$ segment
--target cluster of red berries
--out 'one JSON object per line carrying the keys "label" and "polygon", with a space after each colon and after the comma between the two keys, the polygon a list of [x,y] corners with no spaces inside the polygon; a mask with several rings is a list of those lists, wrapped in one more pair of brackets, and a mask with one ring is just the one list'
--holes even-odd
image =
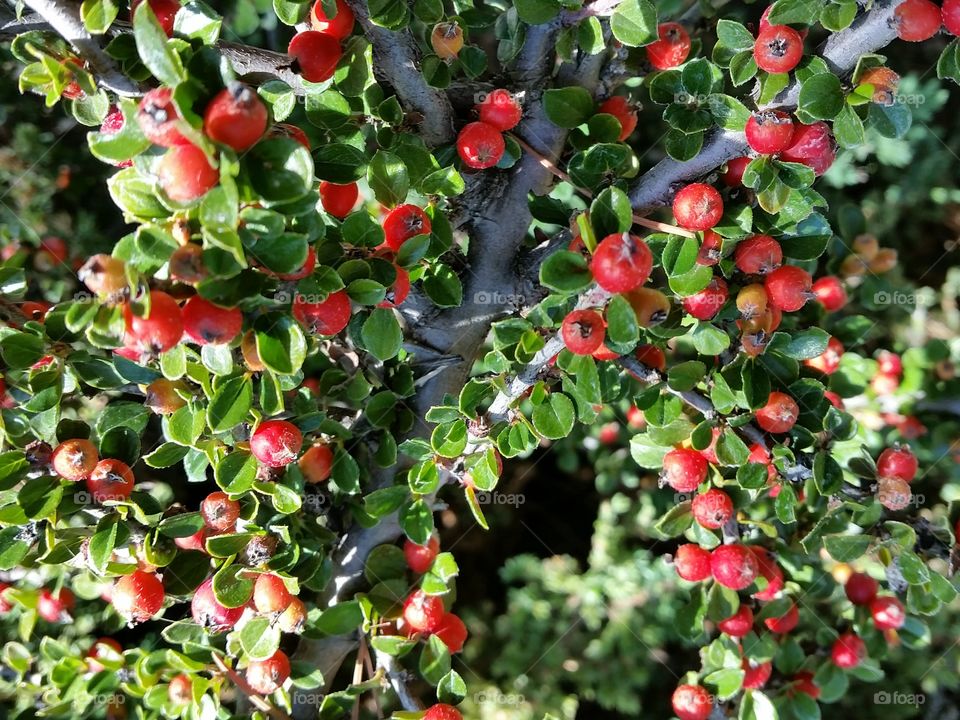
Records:
{"label": "cluster of red berries", "polygon": [[[427,594],[418,588],[405,599],[402,610],[402,624],[397,628],[411,636],[418,635],[426,636],[435,635],[445,644],[451,653],[457,653],[461,651],[468,635],[466,626],[458,616],[446,610],[441,597]],[[408,567],[417,575],[422,575],[430,570],[439,552],[439,542],[436,537],[431,537],[426,545],[420,545],[406,539],[403,550]]]}
{"label": "cluster of red berries", "polygon": [[93,500],[97,502],[126,500],[130,496],[135,484],[133,472],[127,464],[117,459],[100,459],[97,449],[88,439],[77,438],[61,442],[53,451],[50,457],[51,468],[61,477],[72,482],[84,482]]}
{"label": "cluster of red berries", "polygon": [[916,457],[907,446],[895,445],[881,452],[876,464],[877,476],[877,499],[886,508],[893,511],[905,509],[909,504],[912,496],[910,484],[914,479],[918,471],[918,461]]}
{"label": "cluster of red berries", "polygon": [[941,25],[951,34],[955,36],[960,35],[960,3],[956,0],[944,0],[941,7],[930,0],[907,0],[896,7],[894,14],[894,21],[896,25],[897,34],[900,39],[912,42],[920,42],[930,39],[940,31]]}
{"label": "cluster of red berries", "polygon": [[483,170],[495,166],[501,159],[505,150],[505,142],[502,134],[514,128],[521,121],[522,109],[516,98],[505,89],[495,89],[484,97],[476,107],[479,119],[466,125],[459,133],[456,142],[457,151],[464,164],[471,169]]}
{"label": "cluster of red berries", "polygon": [[332,18],[327,16],[323,8],[322,0],[316,0],[310,14],[311,30],[299,32],[290,40],[287,52],[294,59],[293,68],[307,81],[317,83],[325,82],[332,77],[342,55],[341,42],[352,33],[355,22],[354,14],[344,0],[336,0],[336,12]]}

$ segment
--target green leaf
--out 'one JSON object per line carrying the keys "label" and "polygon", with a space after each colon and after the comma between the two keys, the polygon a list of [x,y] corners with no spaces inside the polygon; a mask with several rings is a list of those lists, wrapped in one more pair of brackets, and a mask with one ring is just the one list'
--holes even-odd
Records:
{"label": "green leaf", "polygon": [[115,0],[83,0],[80,9],[81,18],[86,29],[93,34],[104,34],[116,18],[120,9]]}
{"label": "green leaf", "polygon": [[164,85],[175,86],[186,79],[186,74],[179,56],[173,48],[148,2],[143,2],[138,5],[133,17],[134,35],[139,58],[155,77]]}
{"label": "green leaf", "polygon": [[239,632],[239,642],[241,647],[251,660],[265,660],[274,654],[279,646],[281,634],[279,628],[272,624],[268,617],[256,617],[249,620]]}
{"label": "green leaf", "polygon": [[812,118],[824,120],[831,120],[837,116],[844,107],[844,95],[840,79],[831,73],[818,73],[807,79],[801,86],[798,99],[798,108]]}
{"label": "green leaf", "polygon": [[867,550],[871,542],[871,537],[867,535],[834,534],[823,536],[824,546],[830,556],[839,562],[850,562],[862,556]]}
{"label": "green leaf", "polygon": [[374,156],[367,169],[367,180],[378,201],[387,207],[393,207],[404,201],[408,193],[410,182],[407,167],[398,156],[386,151],[380,150]]}
{"label": "green leaf", "polygon": [[543,95],[543,103],[544,111],[550,121],[561,128],[572,129],[586,122],[595,112],[595,105],[592,97],[588,91],[581,87],[567,87],[546,90]]}
{"label": "green leaf", "polygon": [[361,329],[361,336],[365,347],[373,356],[382,361],[395,357],[400,351],[403,340],[403,334],[394,312],[384,308],[375,308],[364,322]]}
{"label": "green leaf", "polygon": [[610,27],[615,38],[622,43],[630,47],[636,47],[648,44],[658,39],[657,11],[653,4],[645,0],[624,0],[615,9],[610,19]]}
{"label": "green leaf", "polygon": [[286,313],[270,313],[257,318],[254,325],[257,352],[264,365],[271,370],[281,375],[289,375],[298,371],[306,358],[307,343],[302,330],[297,322]]}
{"label": "green leaf", "polygon": [[216,390],[207,409],[207,421],[213,433],[224,432],[233,428],[246,420],[252,407],[253,397],[253,384],[249,376],[245,375],[229,379],[219,385]]}
{"label": "green leaf", "polygon": [[289,202],[299,199],[311,191],[314,186],[314,165],[310,151],[297,141],[286,137],[275,137],[262,140],[243,155],[242,162],[254,190],[266,200],[273,202]]}
{"label": "green leaf", "polygon": [[553,392],[540,404],[534,408],[531,419],[535,428],[539,434],[546,438],[556,440],[567,436],[572,431],[575,419],[575,409],[572,401],[564,393]]}
{"label": "green leaf", "polygon": [[537,25],[545,23],[557,16],[561,8],[560,3],[555,0],[516,0],[515,6],[517,14],[522,21],[532,25]]}
{"label": "green leaf", "polygon": [[564,250],[553,253],[540,265],[540,283],[551,290],[566,294],[578,292],[588,287],[594,281],[586,260],[582,254]]}

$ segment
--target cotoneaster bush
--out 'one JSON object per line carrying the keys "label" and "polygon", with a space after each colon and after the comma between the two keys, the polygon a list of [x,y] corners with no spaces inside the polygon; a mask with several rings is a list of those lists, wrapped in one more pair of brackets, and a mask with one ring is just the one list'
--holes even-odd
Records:
{"label": "cotoneaster bush", "polygon": [[[926,426],[911,410],[920,397],[954,396],[953,347],[933,337],[907,351],[871,322],[869,293],[898,263],[854,202],[831,208],[815,184],[844,153],[862,153],[877,138],[901,141],[910,131],[910,106],[898,100],[897,42],[932,42],[939,52],[938,76],[960,81],[960,43],[932,39],[954,16],[926,0],[880,0],[872,6],[780,0],[764,10],[702,19],[642,0],[565,7],[541,1],[500,8],[274,2],[273,50],[229,42],[231,25],[201,1],[136,3],[125,23],[115,3],[91,1],[75,8],[32,0],[30,27],[10,41],[21,87],[89,128],[88,151],[113,171],[106,183],[118,217],[94,254],[56,235],[30,238],[21,219],[2,254],[3,452],[0,456],[0,566],[5,629],[3,688],[13,715],[196,717],[234,713],[334,717],[392,711],[400,719],[457,720],[477,706],[454,662],[471,630],[458,616],[458,562],[437,538],[433,509],[458,490],[478,525],[488,527],[481,498],[495,490],[505,461],[586,434],[623,464],[625,432],[635,469],[602,482],[628,487],[650,522],[637,532],[662,544],[641,554],[649,577],[684,599],[682,610],[664,602],[651,641],[698,646],[657,695],[681,720],[808,718],[882,676],[886,657],[910,650],[929,662],[939,618],[957,595],[951,576],[959,511],[936,486],[947,424]],[[662,671],[639,665],[577,687],[590,701],[639,713],[643,704],[604,686],[643,685]],[[654,165],[629,140],[653,125],[664,136]],[[635,578],[594,597],[625,604],[646,586]],[[601,601],[584,627],[604,641],[610,609]],[[877,590],[846,587],[855,570],[877,580]],[[523,649],[550,651],[549,627]],[[611,457],[594,457],[600,483]],[[623,513],[623,496],[604,511]]]}

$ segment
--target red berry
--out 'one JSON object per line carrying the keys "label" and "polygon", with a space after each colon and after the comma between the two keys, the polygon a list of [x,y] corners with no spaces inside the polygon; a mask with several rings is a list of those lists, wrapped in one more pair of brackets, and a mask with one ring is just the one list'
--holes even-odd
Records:
{"label": "red berry", "polygon": [[268,121],[268,113],[265,105],[254,90],[240,82],[231,82],[228,87],[220,91],[208,104],[204,112],[203,128],[206,135],[213,141],[227,146],[238,152],[246,150],[254,145],[265,133]]}
{"label": "red berry", "polygon": [[784,586],[783,572],[767,550],[759,546],[748,546],[758,561],[759,576],[764,578],[768,583],[763,590],[753,594],[752,597],[765,602],[776,598]]}
{"label": "red berry", "polygon": [[309,30],[297,33],[289,43],[287,53],[294,57],[294,71],[299,73],[306,81],[317,83],[324,82],[332,77],[341,57],[342,51],[338,40],[331,35],[313,30]]}
{"label": "red berry", "polygon": [[865,573],[857,572],[851,574],[846,583],[844,588],[847,598],[855,605],[869,605],[876,596],[879,588],[878,582]]}
{"label": "red berry", "polygon": [[722,236],[712,230],[706,230],[703,234],[703,238],[700,248],[698,252],[697,263],[706,266],[715,266],[722,256],[722,245],[723,241]]}
{"label": "red berry", "polygon": [[804,360],[804,365],[820,372],[826,375],[830,375],[836,372],[839,367],[844,350],[842,343],[834,337],[830,337],[828,341],[827,347],[821,355]]}
{"label": "red berry", "polygon": [[277,123],[269,131],[268,136],[272,138],[276,137],[292,139],[298,142],[308,150],[312,148],[309,138],[303,130],[295,125],[287,123]]}
{"label": "red berry", "polygon": [[877,358],[878,362],[878,369],[880,373],[894,376],[898,376],[902,373],[903,369],[902,361],[899,355],[888,351],[882,351]]}
{"label": "red berry", "polygon": [[773,154],[778,153],[786,149],[791,145],[794,129],[793,121],[790,115],[781,111],[771,110],[752,114],[745,125],[745,133],[748,144],[755,152],[763,154]]}
{"label": "red berry", "polygon": [[841,411],[845,410],[845,406],[842,400],[838,394],[834,392],[830,391],[824,391],[824,397],[836,408]]}
{"label": "red berry", "polygon": [[712,714],[714,705],[713,698],[704,687],[684,684],[677,687],[672,696],[672,707],[675,715],[681,720],[706,720]]}
{"label": "red berry", "polygon": [[678,448],[666,453],[663,459],[662,479],[675,490],[682,493],[692,492],[706,480],[709,469],[707,461],[699,452],[690,448]]}
{"label": "red berry", "polygon": [[918,469],[918,461],[916,457],[907,446],[898,446],[893,448],[887,448],[880,455],[877,462],[877,473],[879,478],[895,478],[908,483],[915,479]]}
{"label": "red berry", "polygon": [[51,462],[54,472],[67,480],[76,481],[82,480],[89,476],[96,466],[98,461],[98,453],[96,448],[90,441],[83,439],[72,439],[60,443],[54,450],[51,456]]}
{"label": "red berry", "polygon": [[898,5],[894,12],[894,20],[899,38],[906,41],[917,42],[924,41],[936,35],[940,28],[942,18],[940,8],[934,3],[929,0],[906,0],[902,4]]}
{"label": "red berry", "polygon": [[786,634],[795,629],[799,622],[799,613],[796,604],[792,603],[789,608],[782,616],[767,618],[764,623],[770,632],[778,634]]}
{"label": "red berry", "polygon": [[756,411],[756,419],[761,428],[770,433],[786,433],[794,426],[799,414],[799,408],[794,399],[784,393],[775,391],[770,393],[768,400],[765,406]]}
{"label": "red berry", "polygon": [[457,616],[451,613],[447,613],[443,617],[439,626],[433,633],[445,644],[451,653],[456,653],[461,651],[468,635],[467,628],[461,619]]}
{"label": "red berry", "polygon": [[86,480],[86,486],[96,502],[113,501],[120,501],[128,499],[135,485],[135,479],[132,471],[126,463],[115,459],[106,459],[99,462]]}
{"label": "red berry", "polygon": [[136,119],[143,133],[149,141],[157,145],[168,147],[190,143],[180,132],[179,127],[181,119],[173,100],[173,91],[165,86],[148,91],[139,103]]}
{"label": "red berry", "polygon": [[219,171],[211,166],[204,152],[199,147],[187,144],[174,146],[162,157],[157,167],[158,184],[168,198],[179,203],[190,203],[203,196],[219,182]]}
{"label": "red berry", "polygon": [[67,622],[71,621],[71,613],[75,606],[75,595],[67,588],[61,588],[55,595],[48,589],[42,589],[37,598],[37,612],[40,618],[51,623]]}
{"label": "red berry", "polygon": [[162,607],[165,596],[165,592],[162,583],[156,575],[142,570],[136,570],[132,574],[121,577],[115,584],[111,592],[111,602],[118,613],[127,620],[134,623],[144,622],[150,619],[159,612]]}
{"label": "red berry", "polygon": [[0,613],[4,614],[13,609],[13,605],[5,596],[5,591],[11,587],[8,583],[0,582]]}
{"label": "red berry", "polygon": [[183,334],[182,311],[174,298],[162,291],[150,291],[150,312],[145,318],[135,315],[129,302],[124,307],[126,332],[123,344],[145,353],[162,353],[177,345]]}
{"label": "red berry", "polygon": [[[177,0],[147,0],[150,7],[167,37],[172,37],[174,32],[175,17],[181,6]],[[132,0],[130,7],[130,20],[133,21],[134,13],[143,0]]]}
{"label": "red berry", "polygon": [[693,183],[681,189],[673,199],[673,212],[677,222],[681,227],[695,231],[706,230],[715,226],[723,216],[724,207],[722,198],[717,190],[711,186],[703,183]]}
{"label": "red berry", "polygon": [[810,125],[796,124],[792,142],[789,148],[781,152],[780,159],[785,161],[800,163],[812,168],[817,176],[824,174],[832,164],[836,156],[836,148],[828,125],[821,121]]}
{"label": "red berry", "polygon": [[240,505],[238,501],[232,499],[224,492],[218,491],[208,495],[201,503],[200,512],[207,527],[218,532],[226,532],[233,529],[240,513]]}
{"label": "red berry", "polygon": [[[107,135],[113,135],[118,133],[123,129],[125,121],[122,113],[117,107],[113,106],[108,114],[104,119],[100,128],[100,133]],[[124,168],[132,166],[132,160],[125,160],[121,161],[110,161],[117,167]]]}
{"label": "red berry", "polygon": [[693,582],[699,582],[705,580],[711,576],[710,563],[710,552],[696,544],[687,543],[678,547],[674,559],[674,565],[678,575],[685,580]]}
{"label": "red berry", "polygon": [[332,216],[342,220],[352,211],[359,197],[358,183],[338,184],[322,180],[319,187],[320,198],[323,209]]}
{"label": "red berry", "polygon": [[773,667],[771,662],[756,663],[744,657],[742,664],[742,668],[744,671],[744,677],[742,685],[744,689],[754,690],[761,689],[766,685],[772,673]]}
{"label": "red berry", "polygon": [[439,551],[439,540],[435,537],[431,537],[428,541],[427,545],[419,545],[407,539],[404,544],[403,551],[408,566],[415,574],[422,574],[427,572],[431,567]]}
{"label": "red berry", "polygon": [[842,669],[851,669],[857,667],[863,660],[867,654],[865,642],[855,634],[850,631],[839,636],[832,646],[831,655],[832,662],[838,667]]}
{"label": "red berry", "polygon": [[351,315],[351,308],[349,296],[345,289],[331,293],[324,301],[314,303],[305,301],[304,296],[297,294],[293,302],[292,311],[294,317],[302,326],[313,334],[322,335],[335,335],[340,332],[348,325]]}
{"label": "red berry", "polygon": [[438,629],[445,614],[443,602],[440,597],[426,594],[421,590],[416,590],[408,596],[403,606],[403,618],[406,624],[416,632],[432,633]]}
{"label": "red berry", "polygon": [[287,589],[283,579],[274,574],[266,573],[258,576],[255,583],[253,598],[254,604],[258,612],[267,614],[281,612],[287,608],[293,597]]}
{"label": "red berry", "polygon": [[174,538],[174,544],[179,548],[186,551],[194,551],[206,553],[206,540],[210,535],[210,528],[205,525],[192,535],[183,537]]}
{"label": "red berry", "polygon": [[459,156],[467,167],[474,169],[486,169],[494,166],[500,161],[505,149],[505,142],[501,133],[495,127],[484,122],[471,122],[460,131],[456,143]]}
{"label": "red berry", "polygon": [[186,705],[192,701],[192,680],[190,676],[186,674],[179,674],[171,679],[167,689],[167,694],[171,703],[175,705]]}
{"label": "red berry", "polygon": [[738,243],[735,250],[735,264],[740,271],[748,275],[766,274],[781,266],[783,258],[781,246],[775,239],[768,235],[755,235]]}
{"label": "red berry", "polygon": [[827,312],[835,312],[841,309],[846,305],[848,298],[844,287],[840,279],[835,276],[826,276],[815,281],[812,285],[812,291],[818,300],[824,307]]}
{"label": "red berry", "polygon": [[268,420],[261,423],[250,438],[250,449],[253,455],[263,464],[273,468],[283,467],[296,460],[301,450],[303,439],[300,430],[293,424],[284,420]]}
{"label": "red berry", "polygon": [[803,55],[803,40],[797,31],[787,25],[771,25],[759,33],[754,48],[754,58],[757,65],[761,70],[772,73],[786,73],[794,69],[799,63]]}
{"label": "red berry", "polygon": [[277,617],[276,622],[281,631],[287,633],[298,633],[302,631],[307,618],[307,612],[305,604],[298,597],[292,597],[290,602],[285,610]]}
{"label": "red berry", "polygon": [[98,661],[103,658],[111,658],[114,653],[122,655],[123,649],[119,642],[112,638],[103,637],[96,640],[85,656],[89,671],[95,673],[100,672],[106,669],[104,665]]}
{"label": "red berry", "polygon": [[812,672],[804,671],[795,674],[792,680],[792,688],[789,694],[792,695],[798,692],[802,692],[814,699],[818,699],[821,693],[820,689],[813,681],[814,676]]}
{"label": "red berry", "polygon": [[624,141],[632,134],[636,127],[638,120],[637,112],[628,102],[627,98],[620,96],[613,96],[602,103],[598,108],[598,112],[611,115],[617,119],[621,127],[621,131],[618,137],[619,141]]}
{"label": "red berry", "polygon": [[720,631],[732,637],[744,637],[752,630],[754,619],[754,614],[750,607],[745,604],[741,604],[737,612],[733,615],[717,623]]}
{"label": "red berry", "polygon": [[[657,346],[649,344],[639,345],[635,352],[635,356],[638,361],[645,366],[663,372],[666,370],[666,359],[663,350]],[[614,354],[614,358],[619,355]]]}
{"label": "red berry", "polygon": [[695,520],[703,527],[709,529],[720,529],[733,515],[734,509],[732,501],[728,495],[721,490],[712,487],[704,493],[696,495],[692,502],[692,513]]}
{"label": "red berry", "polygon": [[955,36],[960,35],[960,0],[944,0],[941,7],[942,21],[944,28],[951,34]]}
{"label": "red berry", "polygon": [[500,131],[505,132],[511,130],[519,123],[522,116],[522,109],[518,101],[506,89],[495,89],[487,95],[478,106],[480,121],[489,125]]}
{"label": "red berry", "polygon": [[385,299],[377,306],[384,308],[399,307],[408,297],[411,285],[409,273],[406,269],[394,264],[396,274],[396,278],[393,284],[386,294]]}
{"label": "red berry", "polygon": [[248,685],[256,692],[263,695],[267,695],[279,689],[290,676],[291,668],[289,659],[284,652],[278,650],[270,657],[265,660],[251,661],[247,667],[245,677]]}
{"label": "red berry", "polygon": [[742,180],[744,172],[752,159],[745,156],[732,159],[727,162],[725,172],[720,176],[725,185],[733,188],[742,187],[743,183]]}
{"label": "red berry", "polygon": [[646,282],[652,270],[653,258],[650,249],[642,239],[628,233],[608,235],[598,244],[592,258],[590,268],[597,283],[605,290],[611,293],[623,293],[634,289]]}
{"label": "red berry", "polygon": [[432,228],[430,218],[420,207],[410,204],[403,204],[394,208],[388,213],[383,222],[383,227],[385,235],[385,243],[392,251],[398,251],[405,241],[417,235],[430,235]]}
{"label": "red berry", "polygon": [[691,47],[690,36],[681,24],[674,22],[668,22],[658,25],[658,40],[646,46],[648,60],[653,67],[659,70],[666,70],[682,64],[688,57]]}
{"label": "red berry", "polygon": [[764,285],[770,303],[781,310],[787,312],[793,312],[802,308],[811,295],[812,287],[812,279],[808,272],[796,266],[784,265],[770,272],[766,277]]}
{"label": "red berry", "polygon": [[687,313],[700,320],[706,321],[712,319],[723,307],[729,297],[727,283],[721,277],[714,277],[710,282],[707,287],[693,295],[683,298],[682,305]]}
{"label": "red berry", "polygon": [[749,587],[755,580],[759,571],[759,566],[756,556],[747,546],[740,544],[731,544],[718,546],[711,554],[711,571],[714,578],[720,585],[738,591]]}
{"label": "red berry", "polygon": [[573,353],[577,355],[592,355],[603,343],[605,332],[605,323],[602,315],[594,310],[581,309],[572,311],[564,318],[561,328],[561,334],[566,347]]}
{"label": "red berry", "polygon": [[191,614],[194,622],[204,628],[216,633],[230,629],[239,621],[243,613],[243,607],[233,608],[227,608],[217,601],[213,588],[213,578],[208,578],[195,590],[191,605]]}
{"label": "red berry", "polygon": [[336,11],[333,18],[329,18],[323,8],[323,0],[317,0],[313,6],[310,19],[313,30],[329,35],[339,41],[344,39],[352,33],[355,22],[355,16],[345,0],[336,0]]}
{"label": "red berry", "polygon": [[299,469],[308,483],[320,483],[326,481],[330,476],[334,459],[333,453],[330,447],[324,444],[316,444],[307,449],[298,461]]}
{"label": "red berry", "polygon": [[881,631],[892,630],[898,630],[903,626],[906,620],[906,615],[904,606],[897,598],[890,596],[878,596],[870,603],[870,611],[876,628]]}
{"label": "red berry", "polygon": [[185,334],[194,342],[200,345],[215,345],[228,344],[241,333],[243,321],[243,316],[240,308],[225,308],[214,304],[199,296],[193,296],[182,306],[182,317]]}
{"label": "red berry", "polygon": [[428,709],[424,715],[423,720],[463,720],[463,716],[457,709],[450,705],[446,704],[435,704]]}

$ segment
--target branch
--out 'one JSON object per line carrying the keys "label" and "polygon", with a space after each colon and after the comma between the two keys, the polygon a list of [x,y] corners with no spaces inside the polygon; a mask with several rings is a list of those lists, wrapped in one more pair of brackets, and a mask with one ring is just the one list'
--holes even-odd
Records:
{"label": "branch", "polygon": [[417,126],[420,135],[429,148],[451,142],[454,136],[452,107],[444,93],[428,85],[417,64],[419,52],[414,40],[409,32],[396,32],[377,26],[371,21],[365,0],[348,0],[348,4],[373,47],[374,68],[382,72],[387,82],[392,85],[403,104],[419,115]]}
{"label": "branch", "polygon": [[84,27],[79,14],[79,6],[56,0],[23,0],[26,4],[48,23],[50,27],[72,45],[79,55],[85,60],[91,71],[103,87],[123,96],[137,96],[142,94],[139,86],[124,75],[111,57],[104,52],[99,43]]}
{"label": "branch", "polygon": [[215,46],[224,58],[228,60],[239,77],[250,85],[260,85],[271,80],[280,80],[289,85],[296,95],[304,95],[306,91],[302,77],[292,70],[292,59],[289,55],[251,46],[223,41],[219,41]]}
{"label": "branch", "polygon": [[423,709],[422,703],[410,693],[406,683],[404,670],[395,657],[375,649],[376,665],[384,671],[391,687],[397,695],[404,710],[411,711],[419,711]]}
{"label": "branch", "polygon": [[[677,189],[691,180],[705,176],[731,159],[745,155],[749,152],[744,133],[735,131],[723,131],[716,133],[708,139],[698,156],[688,161],[682,162],[666,158],[644,174],[631,190],[630,196],[634,209],[641,213],[647,213],[668,203]],[[821,55],[834,72],[841,76],[851,74],[861,56],[880,49],[896,39],[896,31],[891,22],[894,10],[904,0],[877,0],[871,9],[862,14],[846,29],[831,36],[822,47]],[[796,105],[800,84],[795,80],[766,107],[791,108]]]}

